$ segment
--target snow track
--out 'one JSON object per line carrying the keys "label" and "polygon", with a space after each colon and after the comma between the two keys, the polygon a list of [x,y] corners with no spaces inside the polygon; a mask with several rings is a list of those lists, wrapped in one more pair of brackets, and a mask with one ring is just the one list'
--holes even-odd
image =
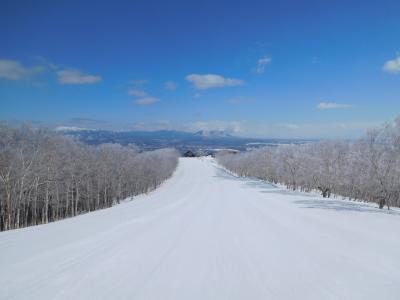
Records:
{"label": "snow track", "polygon": [[280,189],[259,181],[236,178],[225,172],[210,159],[182,158],[173,177],[153,192],[112,208],[45,225],[0,233],[0,299],[230,299],[400,299],[400,214],[398,210],[382,211],[369,205],[337,200],[330,200]]}

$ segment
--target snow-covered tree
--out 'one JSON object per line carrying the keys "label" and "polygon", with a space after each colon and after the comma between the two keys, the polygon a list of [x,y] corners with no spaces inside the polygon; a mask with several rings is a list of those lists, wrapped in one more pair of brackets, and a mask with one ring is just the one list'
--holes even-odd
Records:
{"label": "snow-covered tree", "polygon": [[217,157],[220,164],[240,176],[251,176],[277,183],[281,183],[294,190],[299,189],[303,191],[319,190],[323,197],[331,197],[332,194],[339,195],[353,199],[378,203],[380,208],[394,206],[400,206],[400,118],[379,128],[368,131],[365,137],[356,141],[322,141],[314,143],[299,145],[283,145],[276,147],[268,147],[238,154],[220,153]]}
{"label": "snow-covered tree", "polygon": [[33,129],[28,126],[23,126],[19,128],[11,128],[0,124],[0,230],[5,230],[46,223],[64,218],[99,209],[109,207],[125,198],[150,191],[158,186],[166,179],[171,176],[177,165],[179,155],[175,149],[165,149],[140,153],[137,148],[131,145],[126,148],[116,144],[104,144],[96,147],[84,145],[49,130],[41,129]]}

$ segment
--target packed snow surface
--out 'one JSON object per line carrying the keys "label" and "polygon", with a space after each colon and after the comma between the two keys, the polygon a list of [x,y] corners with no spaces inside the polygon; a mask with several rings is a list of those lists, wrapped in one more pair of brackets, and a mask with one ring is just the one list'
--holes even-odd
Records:
{"label": "packed snow surface", "polygon": [[398,210],[379,210],[370,205],[333,199],[329,200],[310,195],[293,192],[255,180],[235,178],[224,171],[211,159],[186,158],[180,160],[179,166],[173,177],[155,191],[112,208],[45,225],[0,233],[0,299],[202,299],[376,299],[400,299],[400,214]]}

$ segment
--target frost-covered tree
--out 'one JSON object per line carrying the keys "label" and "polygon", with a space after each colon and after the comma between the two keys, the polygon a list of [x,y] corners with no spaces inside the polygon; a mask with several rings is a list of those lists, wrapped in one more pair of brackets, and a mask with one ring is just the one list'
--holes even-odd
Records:
{"label": "frost-covered tree", "polygon": [[375,202],[381,207],[400,206],[400,117],[393,122],[376,129],[368,131],[365,137],[356,141],[323,141],[302,145],[283,145],[276,147],[268,147],[238,154],[220,153],[217,157],[220,164],[240,176],[251,176],[277,183],[281,183],[294,190],[299,189],[303,191],[320,190],[322,197],[331,197],[332,194],[339,195],[355,200]]}
{"label": "frost-covered tree", "polygon": [[123,147],[115,144],[104,144],[96,147],[84,145],[45,129],[33,129],[28,126],[23,126],[19,128],[11,128],[0,124],[0,230],[6,230],[40,224],[78,215],[86,212],[109,207],[125,198],[150,191],[158,186],[166,179],[171,176],[177,165],[179,155],[176,150],[166,149],[140,153],[134,146]]}

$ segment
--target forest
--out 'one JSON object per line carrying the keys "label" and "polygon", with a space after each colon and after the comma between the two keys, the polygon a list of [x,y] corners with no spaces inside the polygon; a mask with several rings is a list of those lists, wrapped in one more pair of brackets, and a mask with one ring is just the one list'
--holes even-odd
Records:
{"label": "forest", "polygon": [[[46,223],[104,208],[110,207],[126,198],[151,191],[172,175],[178,163],[179,153],[173,149],[164,149],[142,152],[134,145],[104,144],[93,146],[83,144],[71,138],[47,129],[35,129],[26,125],[16,128],[0,125],[0,227],[1,231]],[[267,147],[237,154],[220,152],[217,156],[218,163],[239,176],[254,177],[277,184],[284,184],[287,188],[306,192],[319,191],[323,197],[342,197],[357,201],[376,202],[380,208],[400,205],[400,119],[368,131],[365,136],[357,140],[327,140],[302,144]]]}
{"label": "forest", "polygon": [[118,144],[104,144],[96,146],[85,145],[47,129],[35,129],[26,125],[16,128],[0,125],[0,231],[47,223],[65,218],[100,209],[110,207],[123,199],[153,190],[172,175],[178,163],[179,152],[172,149],[163,149],[145,152],[140,152],[134,145],[122,146]]}
{"label": "forest", "polygon": [[319,191],[323,197],[339,196],[358,201],[374,202],[378,204],[380,208],[394,206],[400,207],[400,117],[394,121],[377,128],[369,130],[365,136],[357,140],[348,141],[340,140],[328,140],[300,145],[283,145],[275,147],[268,147],[238,154],[220,153],[217,157],[218,162],[226,168],[239,176],[254,177],[277,184],[282,184],[290,189],[308,192],[313,191]]}

